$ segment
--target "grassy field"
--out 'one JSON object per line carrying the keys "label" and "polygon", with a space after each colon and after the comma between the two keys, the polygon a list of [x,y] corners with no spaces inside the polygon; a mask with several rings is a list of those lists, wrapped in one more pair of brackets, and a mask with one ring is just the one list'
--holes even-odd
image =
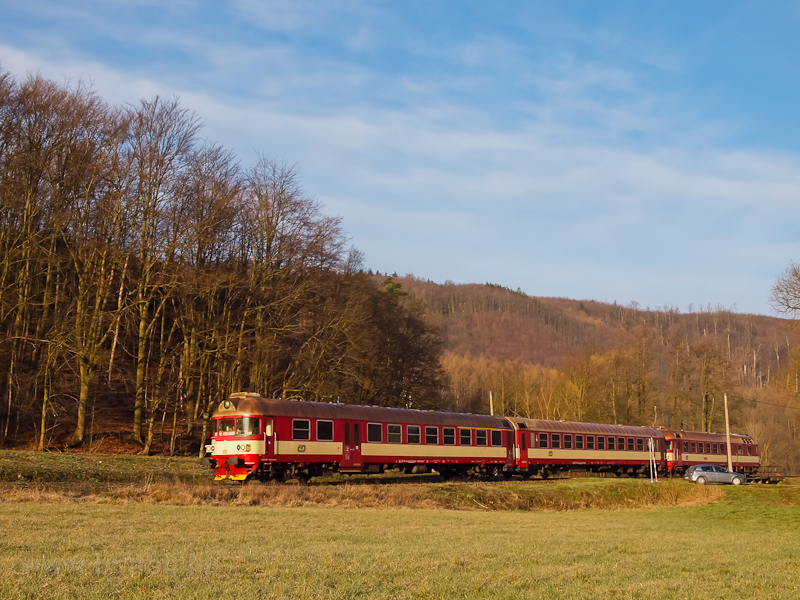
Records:
{"label": "grassy field", "polygon": [[[634,480],[582,479],[549,483],[469,483],[333,484],[321,486],[213,486],[172,475],[160,482],[146,464],[145,481],[88,482],[79,476],[71,483],[5,479],[0,504],[0,598],[412,598],[800,598],[800,487],[791,482],[777,486],[699,487],[680,481],[651,483]],[[512,500],[539,497],[551,498],[550,502]],[[424,499],[432,508],[409,508]],[[530,510],[506,510],[517,505]]]}

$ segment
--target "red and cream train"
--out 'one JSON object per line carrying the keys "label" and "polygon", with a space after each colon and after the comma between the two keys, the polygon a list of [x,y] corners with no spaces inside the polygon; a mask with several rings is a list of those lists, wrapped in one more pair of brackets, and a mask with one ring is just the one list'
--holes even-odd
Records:
{"label": "red and cream train", "polygon": [[[702,463],[727,465],[726,435],[652,428],[376,407],[266,399],[256,394],[237,392],[221,403],[212,418],[212,443],[206,446],[206,463],[215,469],[215,480],[310,478],[331,470],[346,473],[376,473],[397,467],[414,474],[434,470],[444,476],[539,476],[545,478],[560,471],[579,470],[637,476],[650,474],[651,464],[658,473],[681,475],[688,466]],[[730,434],[733,469],[750,476],[760,467],[757,442],[743,435]]]}

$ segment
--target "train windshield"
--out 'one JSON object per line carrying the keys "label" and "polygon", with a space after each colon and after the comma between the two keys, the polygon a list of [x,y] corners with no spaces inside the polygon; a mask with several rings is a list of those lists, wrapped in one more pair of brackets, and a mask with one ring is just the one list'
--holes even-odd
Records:
{"label": "train windshield", "polygon": [[220,419],[218,422],[218,428],[217,435],[221,436],[232,435],[234,434],[235,427],[235,423],[234,419]]}
{"label": "train windshield", "polygon": [[260,419],[257,417],[244,417],[236,419],[236,435],[259,435],[260,431]]}

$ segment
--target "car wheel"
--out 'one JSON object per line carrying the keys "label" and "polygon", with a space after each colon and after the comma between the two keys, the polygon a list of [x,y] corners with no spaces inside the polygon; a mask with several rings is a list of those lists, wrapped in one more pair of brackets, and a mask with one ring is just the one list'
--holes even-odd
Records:
{"label": "car wheel", "polygon": [[700,485],[705,485],[707,481],[708,480],[704,477],[698,477],[696,481],[697,484]]}
{"label": "car wheel", "polygon": [[732,484],[737,486],[742,484],[743,483],[741,478],[737,477],[736,477],[732,479]]}

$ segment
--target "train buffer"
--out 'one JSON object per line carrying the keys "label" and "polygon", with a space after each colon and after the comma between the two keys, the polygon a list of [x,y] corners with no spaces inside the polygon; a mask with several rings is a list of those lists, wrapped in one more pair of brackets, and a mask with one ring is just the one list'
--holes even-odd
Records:
{"label": "train buffer", "polygon": [[748,476],[748,482],[759,483],[776,484],[783,480],[784,476],[779,466],[761,465],[755,474]]}

